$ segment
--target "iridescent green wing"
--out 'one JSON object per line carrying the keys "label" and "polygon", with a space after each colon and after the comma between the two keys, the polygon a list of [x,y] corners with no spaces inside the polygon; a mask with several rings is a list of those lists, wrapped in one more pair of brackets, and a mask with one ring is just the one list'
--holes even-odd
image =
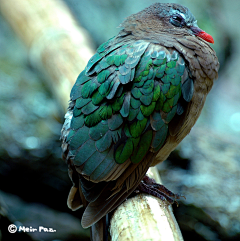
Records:
{"label": "iridescent green wing", "polygon": [[188,73],[189,73],[184,60],[178,53],[172,49],[167,50],[167,49],[158,45],[151,44],[147,49],[142,57],[140,62],[136,68],[135,75],[131,91],[129,114],[127,117],[127,122],[125,123],[123,136],[127,137],[126,141],[116,148],[115,155],[115,160],[119,163],[126,161],[126,158],[130,158],[133,163],[137,163],[142,160],[148,151],[158,152],[163,145],[169,133],[168,128],[168,124],[173,118],[176,115],[180,116],[184,112],[184,108],[191,99],[193,94],[193,82]]}
{"label": "iridescent green wing", "polygon": [[69,153],[78,171],[90,177],[91,180],[99,181],[103,179],[117,164],[114,158],[115,148],[116,144],[124,138],[122,134],[126,120],[126,118],[129,114],[131,92],[130,94],[131,87],[135,74],[135,67],[136,67],[149,44],[148,42],[143,41],[139,41],[131,43],[123,43],[112,46],[112,39],[110,41],[100,46],[96,53],[89,62],[86,68],[79,76],[71,92],[71,96],[70,111],[72,111],[72,118],[70,127],[70,131],[68,135],[67,142],[69,146]]}
{"label": "iridescent green wing", "polygon": [[156,152],[161,148],[168,134],[168,124],[176,114],[181,115],[184,109],[185,102],[191,99],[193,91],[193,82],[188,76],[188,71],[182,58],[177,52],[172,50],[168,51],[166,48],[143,41],[139,41],[132,43],[123,43],[113,47],[109,43],[101,46],[97,53],[89,62],[86,68],[80,75],[71,92],[72,108],[73,115],[70,130],[67,140],[74,164],[76,165],[79,172],[88,176],[92,180],[98,181],[104,179],[117,164],[121,164],[129,159],[134,163],[141,161],[149,150]]}
{"label": "iridescent green wing", "polygon": [[175,115],[180,115],[184,112],[184,108],[191,99],[193,94],[193,80],[188,76],[189,71],[185,65],[184,59],[173,49],[167,49],[158,45],[151,44],[146,51],[137,67],[132,90],[130,114],[128,120],[134,124],[129,125],[130,133],[133,135],[140,134],[139,129],[136,129],[137,123],[146,123],[145,129],[141,134],[141,140],[139,145],[131,157],[132,162],[136,163],[141,159],[138,154],[140,152],[144,154],[149,150],[157,153],[163,145],[169,133],[168,129],[168,125]]}

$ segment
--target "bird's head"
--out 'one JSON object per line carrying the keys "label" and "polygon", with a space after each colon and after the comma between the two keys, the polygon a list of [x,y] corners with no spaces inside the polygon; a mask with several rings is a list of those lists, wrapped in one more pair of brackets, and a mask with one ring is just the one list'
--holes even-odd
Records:
{"label": "bird's head", "polygon": [[198,27],[197,21],[189,9],[181,5],[177,4],[173,4],[155,3],[149,7],[137,13],[130,16],[125,20],[121,26],[124,27],[125,31],[130,32],[137,36],[140,35],[147,37],[151,35],[165,34],[177,36],[183,36],[194,35],[199,37],[210,43],[214,43],[212,36],[208,34]]}

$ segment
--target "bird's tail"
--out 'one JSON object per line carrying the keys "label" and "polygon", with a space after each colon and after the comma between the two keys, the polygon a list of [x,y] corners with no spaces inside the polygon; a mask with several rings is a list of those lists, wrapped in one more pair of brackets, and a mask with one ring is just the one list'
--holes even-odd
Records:
{"label": "bird's tail", "polygon": [[91,226],[90,231],[91,241],[108,241],[108,215],[102,217],[99,221]]}

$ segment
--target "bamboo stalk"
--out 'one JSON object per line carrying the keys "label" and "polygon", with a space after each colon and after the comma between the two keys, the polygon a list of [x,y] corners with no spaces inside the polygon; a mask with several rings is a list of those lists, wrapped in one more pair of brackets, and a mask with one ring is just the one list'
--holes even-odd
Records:
{"label": "bamboo stalk", "polygon": [[[62,106],[67,109],[70,91],[78,75],[84,68],[94,52],[91,44],[91,40],[85,30],[78,25],[69,10],[61,0],[43,0],[39,1],[33,0],[26,0],[22,1],[16,0],[0,0],[0,10],[2,14],[12,27],[18,36],[22,39],[26,46],[31,64],[46,75],[50,87]],[[148,195],[140,194],[133,198],[129,199],[117,208],[111,221],[111,228],[110,230],[113,241],[118,240],[136,240],[140,241],[147,240],[183,240],[179,229],[170,207],[160,200]],[[155,168],[150,168],[148,174],[160,183],[160,179]]]}

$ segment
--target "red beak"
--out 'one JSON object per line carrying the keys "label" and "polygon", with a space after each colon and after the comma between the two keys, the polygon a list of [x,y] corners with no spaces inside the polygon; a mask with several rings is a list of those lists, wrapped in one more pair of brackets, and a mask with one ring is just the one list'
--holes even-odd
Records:
{"label": "red beak", "polygon": [[214,41],[212,37],[212,36],[205,32],[201,29],[197,27],[193,26],[191,27],[190,27],[194,35],[198,36],[206,41],[210,43],[214,43]]}

